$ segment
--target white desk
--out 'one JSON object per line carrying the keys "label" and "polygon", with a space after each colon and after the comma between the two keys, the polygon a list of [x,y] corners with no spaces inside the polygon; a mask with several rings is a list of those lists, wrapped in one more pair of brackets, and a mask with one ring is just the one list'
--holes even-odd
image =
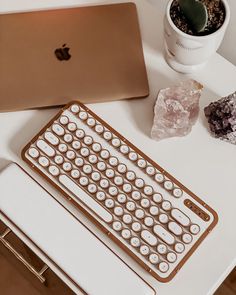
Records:
{"label": "white desk", "polygon": [[[149,136],[153,117],[153,104],[158,90],[187,77],[176,73],[169,68],[163,59],[162,50],[162,32],[163,4],[157,3],[164,0],[136,0],[137,4],[144,46],[145,56],[150,85],[150,97],[146,99],[90,105],[89,107],[129,139],[149,156],[155,160],[163,167],[213,207],[219,213],[219,222],[217,226],[188,261],[178,274],[171,282],[164,284],[157,281],[139,267],[106,237],[100,232],[99,236],[105,241],[109,241],[109,245],[123,258],[145,279],[156,289],[158,295],[201,295],[212,294],[236,264],[236,235],[233,227],[236,222],[235,206],[236,202],[235,187],[236,147],[211,137],[206,127],[206,121],[203,114],[203,107],[219,97],[234,91],[236,84],[236,68],[218,54],[212,58],[205,69],[191,76],[201,82],[205,87],[204,93],[201,99],[201,112],[198,120],[190,135],[182,138],[175,138],[158,142],[151,140]],[[22,148],[33,136],[58,110],[51,109],[39,111],[26,111],[14,113],[6,113],[0,114],[0,168],[6,164],[6,159],[13,160],[30,170],[20,159],[20,152]],[[1,2],[0,8],[2,12],[10,10],[27,10],[45,7],[67,6],[73,6],[83,3],[110,3],[119,1],[105,1],[47,0],[34,1],[28,0],[20,1],[14,0],[8,1]],[[92,229],[97,230],[84,216],[74,210],[74,214],[78,217]],[[39,177],[35,176],[41,183],[43,182]],[[58,199],[62,197],[57,193]],[[51,187],[50,192],[54,192]]]}

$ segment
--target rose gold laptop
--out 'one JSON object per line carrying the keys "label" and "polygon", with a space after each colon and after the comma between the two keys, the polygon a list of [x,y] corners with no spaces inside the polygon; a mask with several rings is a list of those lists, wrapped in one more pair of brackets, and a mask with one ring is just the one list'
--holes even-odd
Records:
{"label": "rose gold laptop", "polygon": [[75,8],[0,15],[0,111],[7,111],[66,104],[70,99],[78,99],[85,103],[109,101],[131,98],[145,97],[149,94],[149,90],[136,8],[133,3],[107,5]]}

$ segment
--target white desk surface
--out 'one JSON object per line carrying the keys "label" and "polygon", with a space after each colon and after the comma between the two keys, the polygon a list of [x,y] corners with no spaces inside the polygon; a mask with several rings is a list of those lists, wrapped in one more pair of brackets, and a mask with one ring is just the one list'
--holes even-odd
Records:
{"label": "white desk surface", "polygon": [[[162,0],[136,0],[139,16],[150,86],[150,96],[146,99],[88,105],[94,111],[122,133],[147,154],[215,209],[219,215],[219,222],[217,226],[188,261],[178,274],[171,282],[164,284],[157,281],[139,267],[106,237],[100,232],[99,236],[104,240],[144,278],[154,287],[159,295],[189,295],[202,295],[213,294],[217,288],[236,264],[236,236],[234,228],[236,221],[235,207],[236,201],[235,187],[236,147],[211,137],[207,129],[206,121],[203,112],[203,107],[223,95],[227,95],[235,90],[236,82],[236,68],[216,53],[203,70],[191,76],[196,79],[204,85],[204,92],[201,99],[201,112],[199,118],[190,135],[182,138],[174,138],[157,142],[150,139],[150,133],[153,117],[153,106],[158,90],[173,84],[188,77],[172,71],[164,61],[162,51],[162,21],[164,13]],[[35,110],[0,114],[0,168],[5,166],[7,160],[13,160],[30,170],[20,159],[20,152],[22,148],[59,109],[50,109],[48,110]],[[125,2],[126,1],[112,1],[40,0],[36,1],[26,0],[1,1],[0,12],[39,9],[37,8],[75,6],[81,4]],[[75,215],[79,217],[91,230],[97,230],[84,216],[71,208]],[[30,172],[38,180],[42,183],[42,179]],[[57,198],[61,200],[61,196],[57,193]],[[50,192],[55,192],[51,187]]]}

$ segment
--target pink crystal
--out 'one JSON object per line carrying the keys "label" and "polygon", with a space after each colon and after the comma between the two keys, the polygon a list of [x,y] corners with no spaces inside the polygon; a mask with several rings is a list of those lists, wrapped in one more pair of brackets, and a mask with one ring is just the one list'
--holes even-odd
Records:
{"label": "pink crystal", "polygon": [[159,91],[154,109],[154,121],[153,126],[151,132],[151,137],[156,140],[160,140],[165,138],[174,137],[178,137],[187,135],[192,129],[192,127],[196,122],[199,112],[199,101],[201,94],[203,86],[196,81],[191,79],[182,82],[175,86],[163,89]]}

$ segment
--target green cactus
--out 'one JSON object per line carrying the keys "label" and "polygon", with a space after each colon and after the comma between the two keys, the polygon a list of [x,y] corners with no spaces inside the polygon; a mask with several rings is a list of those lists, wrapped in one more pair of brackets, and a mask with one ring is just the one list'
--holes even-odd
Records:
{"label": "green cactus", "polygon": [[206,6],[204,4],[197,0],[179,0],[179,4],[182,11],[186,18],[189,22],[195,32],[199,33],[203,31],[204,31],[208,21],[208,14]]}

